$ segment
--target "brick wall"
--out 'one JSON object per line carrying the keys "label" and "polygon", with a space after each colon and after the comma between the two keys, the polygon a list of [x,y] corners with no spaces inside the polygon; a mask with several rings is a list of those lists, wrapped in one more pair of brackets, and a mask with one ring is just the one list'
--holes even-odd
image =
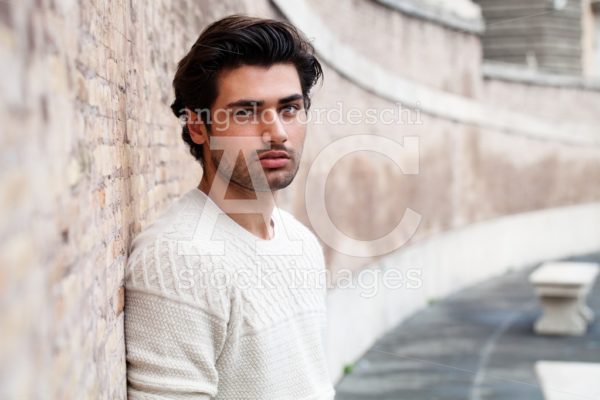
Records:
{"label": "brick wall", "polygon": [[179,136],[178,124],[168,107],[172,99],[171,81],[176,63],[191,45],[204,25],[222,15],[246,9],[242,2],[209,2],[160,0],[155,2],[113,1],[78,2],[65,0],[41,2],[18,1],[0,2],[0,133],[0,322],[2,337],[0,344],[0,398],[113,399],[125,398],[125,373],[123,331],[123,274],[127,248],[134,234],[153,219],[171,199],[198,181],[200,172]]}

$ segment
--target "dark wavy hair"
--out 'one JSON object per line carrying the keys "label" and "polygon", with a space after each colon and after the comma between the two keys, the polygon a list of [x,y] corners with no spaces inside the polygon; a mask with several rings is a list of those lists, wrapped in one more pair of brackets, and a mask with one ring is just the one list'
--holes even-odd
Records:
{"label": "dark wavy hair", "polygon": [[[310,90],[322,76],[322,68],[314,53],[314,48],[303,35],[293,25],[281,21],[238,15],[232,15],[210,24],[201,34],[186,56],[180,60],[173,82],[175,99],[171,107],[174,114],[180,118],[185,116],[185,109],[196,110],[209,110],[217,97],[217,79],[220,71],[246,65],[270,66],[277,63],[293,63],[298,73],[306,110],[310,107]],[[202,146],[192,141],[187,127],[184,123],[181,137],[189,145],[191,154],[203,165],[202,154]],[[203,111],[200,116],[210,131],[210,120]]]}

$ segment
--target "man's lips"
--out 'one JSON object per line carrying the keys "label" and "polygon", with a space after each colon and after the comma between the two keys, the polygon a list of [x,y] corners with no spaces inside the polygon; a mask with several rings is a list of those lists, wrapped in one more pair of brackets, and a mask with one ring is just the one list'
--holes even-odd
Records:
{"label": "man's lips", "polygon": [[267,159],[278,158],[288,158],[289,160],[289,155],[286,151],[278,150],[271,150],[260,154],[259,157],[260,160],[267,158]]}
{"label": "man's lips", "polygon": [[266,168],[280,168],[284,166],[288,163],[290,158],[288,153],[285,151],[281,151],[273,150],[260,154],[259,158],[261,165]]}

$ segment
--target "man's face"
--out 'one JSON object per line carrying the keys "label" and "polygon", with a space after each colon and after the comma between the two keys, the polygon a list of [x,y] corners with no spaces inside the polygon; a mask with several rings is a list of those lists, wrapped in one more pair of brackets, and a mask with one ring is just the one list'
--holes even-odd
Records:
{"label": "man's face", "polygon": [[306,132],[304,103],[298,74],[293,64],[275,64],[269,67],[255,66],[243,66],[221,72],[217,81],[218,95],[211,109],[211,129],[209,139],[223,140],[220,150],[205,144],[205,164],[210,161],[224,179],[231,173],[230,183],[252,191],[275,191],[288,186],[292,181],[298,169]]}

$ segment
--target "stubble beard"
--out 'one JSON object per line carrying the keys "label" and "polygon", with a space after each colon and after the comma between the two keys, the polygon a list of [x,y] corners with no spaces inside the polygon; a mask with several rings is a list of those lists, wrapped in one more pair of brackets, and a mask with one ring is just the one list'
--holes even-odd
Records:
{"label": "stubble beard", "polygon": [[285,171],[283,168],[275,170],[269,169],[263,169],[259,162],[251,159],[249,168],[241,154],[238,155],[235,165],[232,170],[231,162],[223,158],[223,151],[211,151],[211,157],[213,165],[217,166],[217,172],[225,181],[230,172],[230,182],[245,189],[256,192],[273,192],[284,188],[290,185],[297,173],[299,168],[297,153],[293,152],[289,152],[290,156],[291,169],[286,168]]}

